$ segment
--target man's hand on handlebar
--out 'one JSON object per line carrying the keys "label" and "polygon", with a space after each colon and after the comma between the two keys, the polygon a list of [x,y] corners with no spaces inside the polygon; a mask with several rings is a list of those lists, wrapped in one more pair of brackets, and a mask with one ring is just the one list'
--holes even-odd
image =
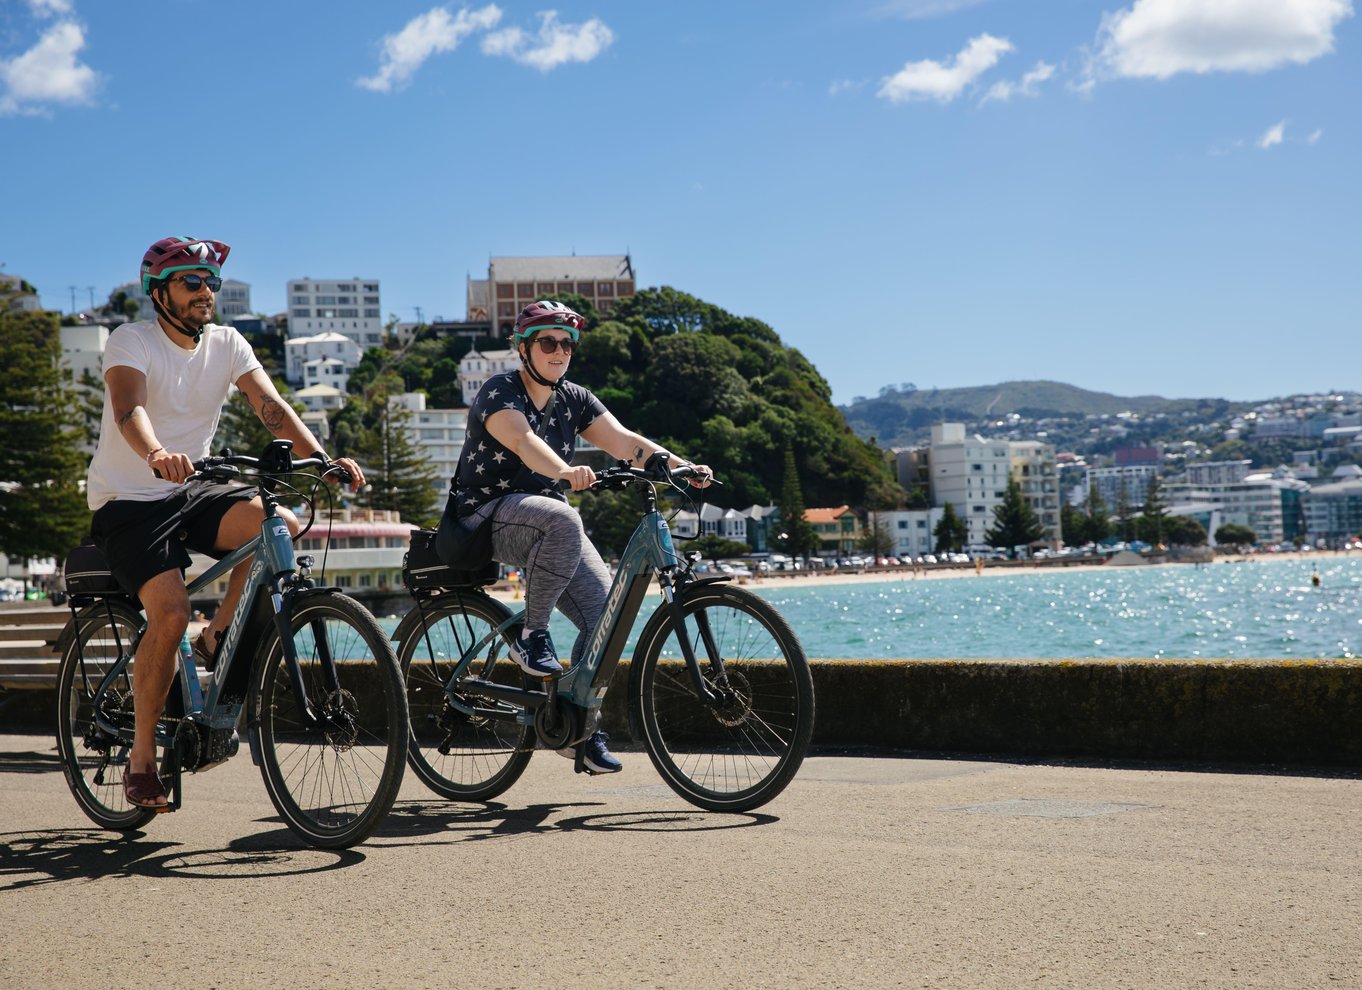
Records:
{"label": "man's hand on handlebar", "polygon": [[579,466],[570,466],[559,472],[558,476],[560,480],[566,483],[572,491],[582,491],[588,488],[596,479],[596,474],[589,466],[581,465]]}
{"label": "man's hand on handlebar", "polygon": [[194,464],[187,454],[179,453],[173,453],[162,448],[158,451],[154,451],[148,459],[148,465],[155,475],[176,484],[184,483],[194,472]]}
{"label": "man's hand on handlebar", "polygon": [[334,482],[348,482],[352,492],[357,492],[365,483],[365,477],[363,471],[353,459],[346,457],[342,457],[329,462],[323,476],[326,480]]}
{"label": "man's hand on handlebar", "polygon": [[693,473],[687,480],[690,485],[699,488],[707,488],[714,482],[713,471],[707,465],[697,464],[681,465],[690,469]]}

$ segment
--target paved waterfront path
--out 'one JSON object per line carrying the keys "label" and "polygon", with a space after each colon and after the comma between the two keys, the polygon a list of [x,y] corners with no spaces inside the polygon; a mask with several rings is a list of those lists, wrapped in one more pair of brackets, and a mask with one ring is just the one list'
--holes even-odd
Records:
{"label": "paved waterfront path", "polygon": [[[275,816],[247,753],[190,782],[186,810],[157,819],[141,834],[124,840],[92,829],[70,799],[49,738],[0,734],[0,980],[8,990],[129,986],[493,988],[797,987],[1362,988],[1362,780],[1355,778],[861,756],[815,756],[781,798],[750,815],[718,816],[693,809],[664,788],[642,752],[625,752],[626,773],[608,778],[574,777],[566,760],[544,753],[497,806],[462,806],[435,799],[410,774],[387,828],[361,848],[340,854],[301,847]],[[587,876],[559,877],[562,867],[588,869]]]}

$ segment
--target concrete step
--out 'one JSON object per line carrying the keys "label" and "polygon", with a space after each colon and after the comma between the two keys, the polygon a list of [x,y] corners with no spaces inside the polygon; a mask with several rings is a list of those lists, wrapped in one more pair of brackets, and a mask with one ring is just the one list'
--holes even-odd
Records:
{"label": "concrete step", "polygon": [[33,640],[48,641],[55,640],[60,634],[66,623],[37,624],[18,626],[0,626],[0,643],[16,641],[29,641]]}
{"label": "concrete step", "polygon": [[25,660],[45,660],[56,656],[53,646],[42,638],[38,637],[28,641],[0,643],[0,661]]}
{"label": "concrete step", "polygon": [[0,689],[49,688],[56,687],[59,660],[55,659],[48,660],[32,659],[0,659]]}
{"label": "concrete step", "polygon": [[70,618],[69,608],[58,608],[49,604],[15,603],[2,603],[0,607],[0,628],[13,626],[63,624]]}

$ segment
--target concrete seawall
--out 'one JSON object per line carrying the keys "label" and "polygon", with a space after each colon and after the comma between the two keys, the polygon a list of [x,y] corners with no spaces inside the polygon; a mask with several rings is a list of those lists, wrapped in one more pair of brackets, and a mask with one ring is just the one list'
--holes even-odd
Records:
{"label": "concrete seawall", "polygon": [[[981,754],[1287,764],[1340,767],[1362,767],[1362,660],[846,660],[812,661],[817,701],[815,744]],[[0,697],[0,731],[50,732],[55,720],[55,690],[48,688],[8,692]],[[625,706],[628,663],[623,661],[605,705],[605,727],[620,742],[629,738]]]}

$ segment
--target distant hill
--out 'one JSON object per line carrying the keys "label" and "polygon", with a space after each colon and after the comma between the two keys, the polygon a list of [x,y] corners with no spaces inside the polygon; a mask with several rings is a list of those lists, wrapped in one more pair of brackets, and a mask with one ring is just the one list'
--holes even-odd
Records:
{"label": "distant hill", "polygon": [[1051,381],[1017,381],[969,388],[904,390],[890,386],[877,397],[860,399],[839,408],[856,434],[875,438],[881,447],[921,442],[933,424],[945,421],[970,423],[1017,414],[1029,420],[1078,418],[1130,412],[1173,416],[1195,412],[1211,416],[1253,406],[1248,403],[1231,403],[1222,399],[1169,399],[1159,396],[1123,397]]}

